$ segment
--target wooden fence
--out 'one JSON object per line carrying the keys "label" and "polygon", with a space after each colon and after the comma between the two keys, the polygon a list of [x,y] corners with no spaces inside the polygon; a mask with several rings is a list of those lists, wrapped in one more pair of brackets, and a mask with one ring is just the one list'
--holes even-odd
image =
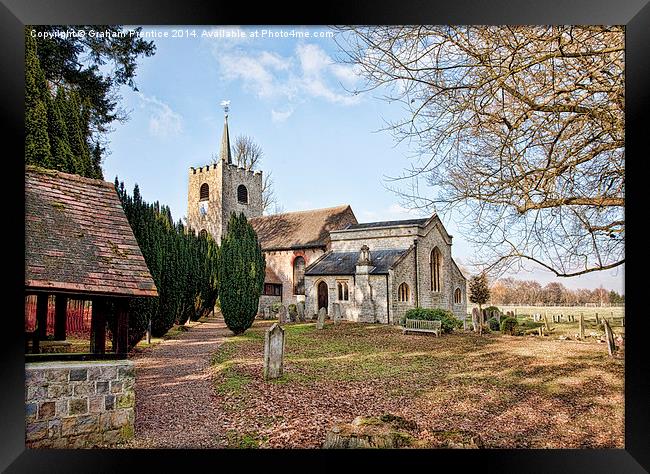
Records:
{"label": "wooden fence", "polygon": [[[90,334],[92,309],[92,305],[91,301],[72,299],[68,299],[67,308],[67,316],[66,333],[67,337],[89,338]],[[25,331],[33,331],[36,326],[36,295],[28,295],[25,301]],[[47,326],[47,334],[50,335],[54,334],[55,320],[55,304],[54,297],[50,296],[48,303]]]}

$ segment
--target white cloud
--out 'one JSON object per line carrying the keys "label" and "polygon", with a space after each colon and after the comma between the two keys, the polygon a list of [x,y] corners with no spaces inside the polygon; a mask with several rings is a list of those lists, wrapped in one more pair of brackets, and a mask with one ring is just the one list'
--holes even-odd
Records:
{"label": "white cloud", "polygon": [[359,213],[360,221],[364,222],[398,220],[428,217],[423,215],[419,211],[406,208],[398,204],[392,204],[386,208],[379,210],[363,210]]}
{"label": "white cloud", "polygon": [[275,123],[280,123],[285,121],[292,115],[294,110],[290,107],[287,111],[283,111],[272,109],[271,112],[272,121]]}
{"label": "white cloud", "polygon": [[[250,38],[246,40],[215,41],[211,43],[212,51],[223,79],[227,81],[241,81],[244,89],[260,98],[283,104],[282,110],[292,109],[291,105],[310,99],[323,99],[329,102],[349,106],[360,102],[360,97],[351,94],[344,89],[354,87],[359,78],[352,66],[337,63],[317,44],[299,44],[292,55],[284,56],[272,51],[243,48],[244,43],[248,46],[252,44]],[[278,119],[282,118],[276,106],[274,116]]]}
{"label": "white cloud", "polygon": [[182,133],[182,116],[172,110],[170,106],[153,96],[147,96],[139,92],[139,96],[142,102],[141,107],[145,108],[150,112],[149,123],[149,133],[154,136],[161,138],[170,138],[178,135]]}

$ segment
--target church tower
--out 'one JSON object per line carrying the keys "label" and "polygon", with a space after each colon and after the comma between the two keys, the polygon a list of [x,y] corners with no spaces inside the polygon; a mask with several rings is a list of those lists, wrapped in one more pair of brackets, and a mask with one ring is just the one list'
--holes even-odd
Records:
{"label": "church tower", "polygon": [[262,172],[249,170],[232,163],[232,156],[230,143],[228,121],[229,101],[224,101],[225,118],[219,157],[217,161],[199,168],[191,167],[189,171],[188,194],[188,226],[197,234],[205,233],[209,234],[220,244],[223,236],[227,230],[227,225],[232,212],[238,214],[243,212],[248,219],[262,215]]}

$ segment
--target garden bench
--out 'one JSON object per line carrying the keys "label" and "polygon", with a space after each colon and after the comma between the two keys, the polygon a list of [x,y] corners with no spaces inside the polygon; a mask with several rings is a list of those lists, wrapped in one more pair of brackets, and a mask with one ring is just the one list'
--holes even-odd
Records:
{"label": "garden bench", "polygon": [[442,331],[442,325],[441,321],[437,320],[426,320],[410,319],[406,319],[405,323],[403,327],[403,334],[406,334],[408,332],[429,332],[433,333],[438,337]]}

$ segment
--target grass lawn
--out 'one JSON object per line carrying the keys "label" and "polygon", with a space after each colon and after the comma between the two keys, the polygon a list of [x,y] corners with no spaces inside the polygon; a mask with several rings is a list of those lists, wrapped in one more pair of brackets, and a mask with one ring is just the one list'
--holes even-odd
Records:
{"label": "grass lawn", "polygon": [[467,430],[480,434],[487,448],[624,448],[624,358],[609,358],[605,344],[535,337],[511,337],[494,333],[481,336],[462,331],[437,338],[429,335],[402,335],[400,328],[393,326],[344,323],[336,327],[330,323],[321,332],[311,323],[286,325],[285,374],[280,380],[264,381],[262,375],[264,330],[273,322],[257,321],[244,335],[228,337],[213,357],[215,391],[224,410],[215,419],[225,436],[220,441],[227,447],[320,447],[327,431],[335,423],[352,421],[358,415],[368,416],[392,413],[417,422],[420,440],[434,439],[433,433],[440,431]]}

